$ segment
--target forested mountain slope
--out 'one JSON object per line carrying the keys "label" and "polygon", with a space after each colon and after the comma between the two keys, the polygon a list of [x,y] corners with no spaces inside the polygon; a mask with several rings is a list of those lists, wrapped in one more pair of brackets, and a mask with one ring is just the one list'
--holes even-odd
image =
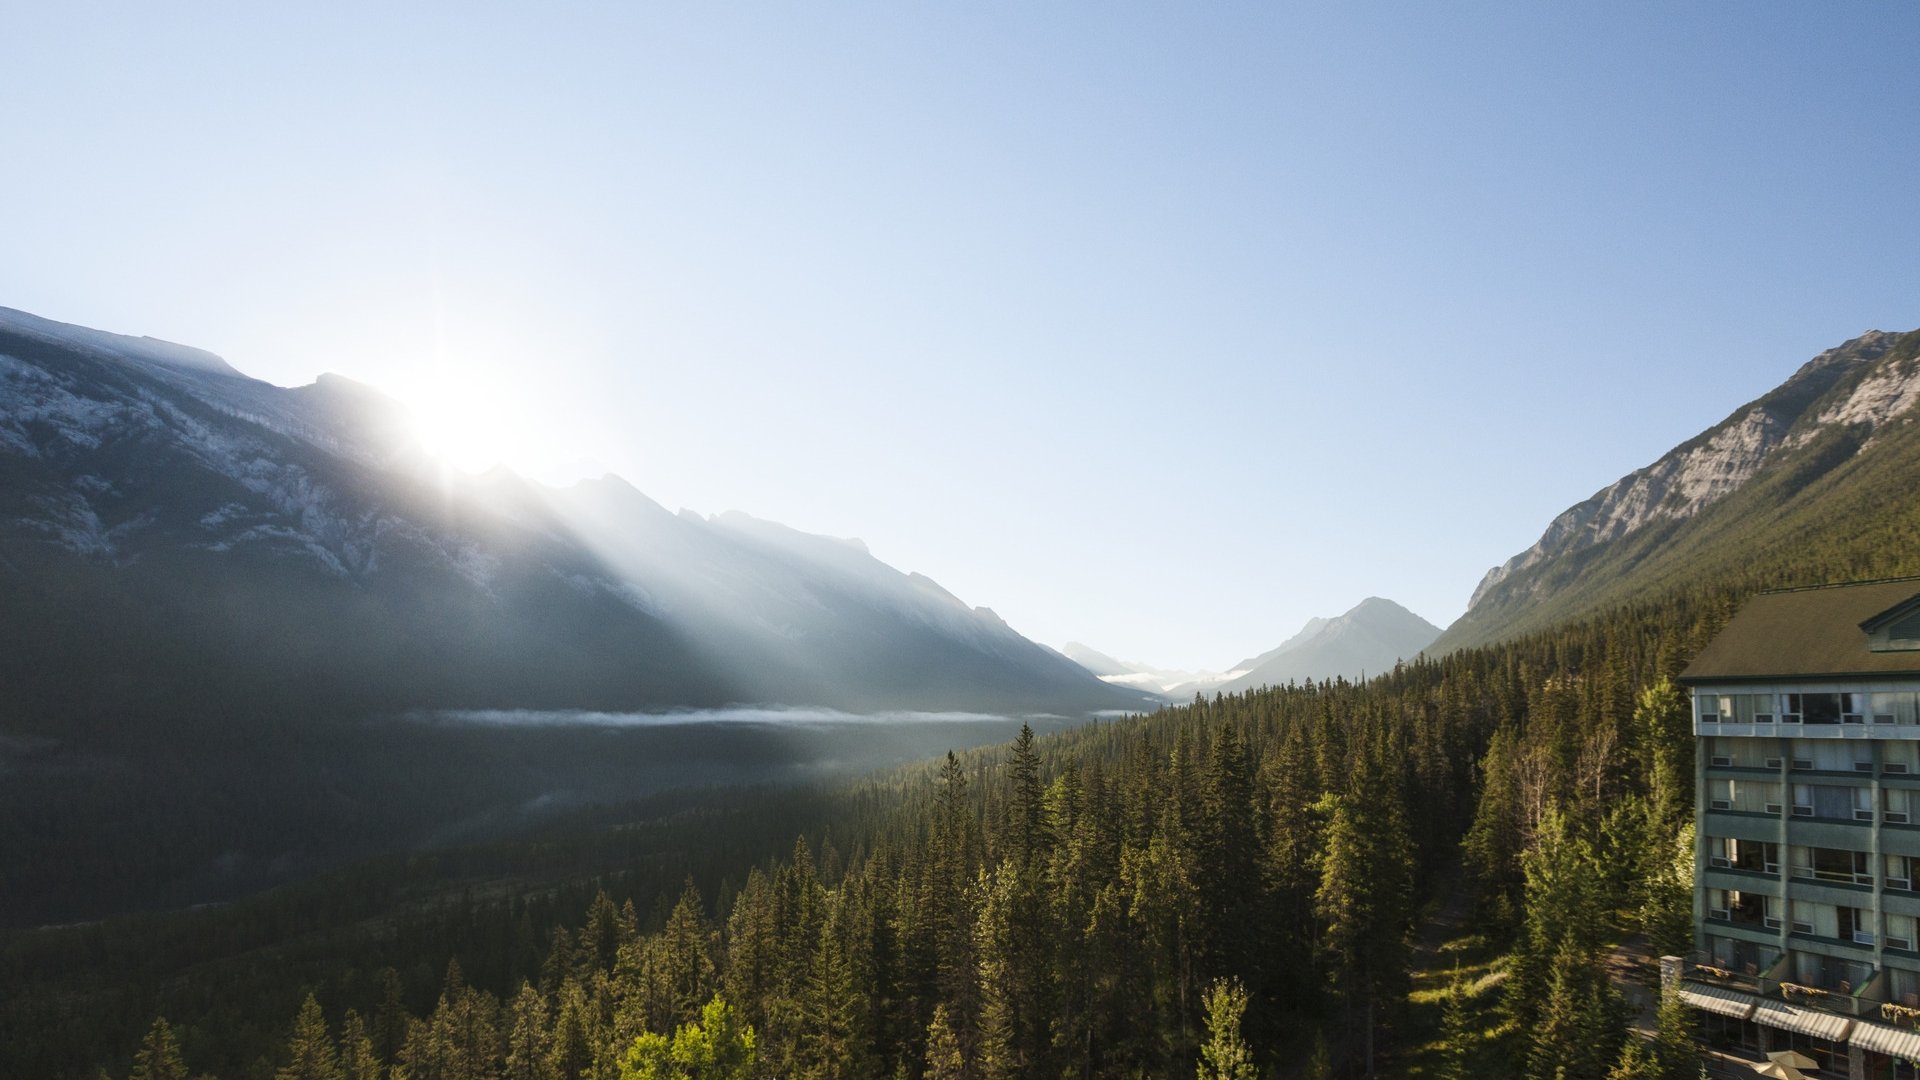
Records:
{"label": "forested mountain slope", "polygon": [[[95,1063],[122,1069],[155,1012],[178,1024],[187,1063],[223,1076],[265,1076],[316,1039],[422,1077],[515,1075],[513,1062],[542,1061],[546,1077],[612,1076],[646,1039],[714,1034],[701,1009],[719,995],[728,1032],[754,1028],[756,1064],[738,1076],[956,1077],[1181,1075],[1190,1072],[1208,1029],[1207,991],[1236,982],[1249,994],[1238,1027],[1262,1064],[1297,1065],[1322,1051],[1346,1074],[1357,1069],[1371,1033],[1383,1058],[1401,1052],[1409,942],[1417,913],[1464,858],[1491,932],[1518,942],[1509,998],[1522,1023],[1472,1053],[1480,1075],[1521,1075],[1530,1057],[1612,1061],[1624,1035],[1610,1014],[1600,945],[1610,914],[1650,899],[1637,876],[1666,857],[1688,812],[1685,700],[1653,690],[1710,636],[1730,595],[1710,591],[1404,667],[1365,684],[1329,683],[1251,692],[918,766],[759,812],[771,795],[732,791],[699,812],[633,818],[603,836],[632,850],[620,873],[561,890],[525,877],[590,839],[512,849],[513,880],[476,858],[434,898],[413,868],[171,920],[26,935],[0,953],[0,984],[19,988],[0,1025],[45,1034],[9,1048],[0,1068],[78,1077]],[[1592,1003],[1578,1024],[1538,1023],[1564,994]],[[1545,859],[1560,883],[1550,896],[1531,885]],[[449,1072],[450,1054],[479,1054],[472,1072]],[[292,1032],[287,1026],[310,990],[318,1003]]]}
{"label": "forested mountain slope", "polygon": [[1558,516],[1535,546],[1490,572],[1475,592],[1468,611],[1431,646],[1437,652],[1497,640],[1633,599],[1688,587],[1691,582],[1731,574],[1756,583],[1788,585],[1895,575],[1920,571],[1920,545],[1913,544],[1920,507],[1920,331],[1895,334],[1875,331],[1815,357],[1774,391],[1739,409],[1724,421]]}

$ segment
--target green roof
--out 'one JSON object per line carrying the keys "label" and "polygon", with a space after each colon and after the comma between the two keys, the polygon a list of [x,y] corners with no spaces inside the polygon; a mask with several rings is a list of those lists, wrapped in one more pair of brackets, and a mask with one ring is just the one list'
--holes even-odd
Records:
{"label": "green roof", "polygon": [[1680,675],[1683,682],[1834,676],[1884,675],[1920,677],[1920,650],[1871,652],[1863,625],[1920,599],[1920,577],[1761,593],[1750,600]]}

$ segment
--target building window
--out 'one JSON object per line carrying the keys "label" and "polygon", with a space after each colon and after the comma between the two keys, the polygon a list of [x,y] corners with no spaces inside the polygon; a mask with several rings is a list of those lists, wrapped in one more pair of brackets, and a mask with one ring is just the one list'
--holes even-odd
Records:
{"label": "building window", "polygon": [[1907,824],[1911,822],[1911,794],[1908,790],[1888,787],[1882,789],[1883,803],[1883,821],[1888,824]]}
{"label": "building window", "polygon": [[1920,775],[1920,744],[1912,740],[1900,739],[1879,742],[1881,764],[1880,768],[1883,775]]}
{"label": "building window", "polygon": [[1855,821],[1870,822],[1873,818],[1872,792],[1870,788],[1811,784],[1794,784],[1793,789],[1793,804],[1792,813],[1796,816],[1838,821]]}
{"label": "building window", "polygon": [[1772,748],[1772,740],[1721,736],[1711,738],[1709,763],[1715,767],[1760,768],[1778,768],[1780,763],[1777,750]]}
{"label": "building window", "polygon": [[1880,724],[1914,724],[1920,721],[1920,693],[1909,691],[1893,692],[1876,692],[1869,695],[1867,706],[1872,715],[1872,722]]}
{"label": "building window", "polygon": [[1870,853],[1827,848],[1797,846],[1793,848],[1793,877],[1838,883],[1871,885],[1874,879],[1870,867]]}
{"label": "building window", "polygon": [[1884,887],[1891,890],[1908,891],[1916,891],[1913,875],[1913,859],[1907,856],[1897,855],[1884,856],[1885,862],[1885,872]]}
{"label": "building window", "polygon": [[1775,721],[1776,703],[1774,694],[1698,694],[1696,698],[1696,714],[1701,723],[1771,724]]}
{"label": "building window", "polygon": [[1715,810],[1760,814],[1780,814],[1782,794],[1781,785],[1777,783],[1712,778],[1709,782],[1709,807]]}
{"label": "building window", "polygon": [[1840,959],[1795,951],[1793,955],[1794,982],[1843,995],[1849,995],[1872,978],[1874,971],[1872,963]]}
{"label": "building window", "polygon": [[1779,871],[1779,845],[1735,838],[1708,837],[1709,863],[1716,868],[1777,875]]}
{"label": "building window", "polygon": [[1849,773],[1872,773],[1872,746],[1864,741],[1830,739],[1791,739],[1790,750],[1793,768],[1801,770]]}
{"label": "building window", "polygon": [[1915,920],[1913,916],[1888,913],[1882,916],[1885,923],[1885,946],[1890,949],[1913,951],[1915,938]]}
{"label": "building window", "polygon": [[1706,940],[1707,960],[1715,966],[1742,976],[1755,977],[1768,973],[1780,959],[1781,952],[1778,948],[1751,942],[1709,935]]}

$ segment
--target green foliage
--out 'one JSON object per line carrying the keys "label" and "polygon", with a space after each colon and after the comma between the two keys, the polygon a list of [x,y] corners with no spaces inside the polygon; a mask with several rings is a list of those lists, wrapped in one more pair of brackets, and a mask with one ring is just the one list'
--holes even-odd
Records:
{"label": "green foliage", "polygon": [[276,1073],[276,1080],[342,1080],[343,1074],[327,1023],[316,998],[310,993],[305,1000],[296,1019],[288,1048],[289,1063]]}
{"label": "green foliage", "polygon": [[650,1032],[637,1037],[621,1058],[618,1080],[749,1080],[754,1074],[758,1043],[752,1026],[743,1025],[723,996],[717,994],[700,1010],[699,1019],[677,1027],[671,1038]]}
{"label": "green foliage", "polygon": [[1657,1014],[1656,1032],[1651,1047],[1651,1057],[1654,1063],[1653,1080],[1694,1080],[1701,1069],[1702,1063],[1693,1040],[1694,1017],[1675,990],[1669,989],[1662,992]]}
{"label": "green foliage", "polygon": [[1442,1024],[1442,1040],[1439,1064],[1434,1074],[1435,1080],[1469,1080],[1476,1036],[1469,1013],[1467,989],[1457,976],[1449,985],[1445,994]]}
{"label": "green foliage", "polygon": [[1241,1028],[1248,1001],[1246,989],[1236,980],[1223,979],[1214,981],[1204,996],[1207,1038],[1201,1046],[1197,1072],[1198,1080],[1253,1080],[1257,1075],[1252,1049],[1243,1038]]}
{"label": "green foliage", "polygon": [[[503,1074],[519,1080],[610,1077],[637,1043],[665,1051],[718,991],[754,1036],[758,1071],[783,1076],[1171,1075],[1194,1067],[1210,1037],[1208,989],[1227,979],[1246,994],[1241,1037],[1264,1057],[1305,1061],[1314,1030],[1328,1034],[1327,1061],[1360,1062],[1370,1035],[1387,1052],[1406,1031],[1410,925],[1438,870],[1462,860],[1494,937],[1515,940],[1505,998],[1512,1031],[1551,1035],[1483,1052],[1604,1073],[1619,1042],[1598,958],[1617,912],[1637,912],[1651,929],[1687,886],[1638,867],[1680,868],[1690,791],[1657,778],[1679,768],[1673,693],[1659,684],[1726,616],[1713,595],[1629,610],[1499,646],[1413,662],[1362,685],[1338,681],[1227,696],[909,767],[831,792],[729,791],[699,811],[641,817],[609,832],[635,852],[696,851],[699,862],[642,854],[621,874],[533,889],[521,881],[388,908],[350,908],[360,894],[316,889],[307,899],[180,919],[208,937],[231,919],[259,949],[277,923],[296,935],[274,966],[233,958],[220,981],[154,981],[153,1000],[176,1015],[189,1006],[210,1063],[233,1076],[288,1046],[287,1020],[308,989],[364,1012],[374,1058],[420,1080]],[[78,950],[0,961],[16,986],[51,986],[52,960],[92,955]],[[312,936],[328,903],[381,932]],[[556,874],[574,865],[575,847],[550,852]],[[20,1075],[71,1076],[60,1067],[13,1068]],[[112,1032],[105,998],[90,1031]]]}
{"label": "green foliage", "polygon": [[156,1018],[136,1054],[129,1080],[186,1080],[187,1072],[178,1043],[168,1022],[163,1018]]}

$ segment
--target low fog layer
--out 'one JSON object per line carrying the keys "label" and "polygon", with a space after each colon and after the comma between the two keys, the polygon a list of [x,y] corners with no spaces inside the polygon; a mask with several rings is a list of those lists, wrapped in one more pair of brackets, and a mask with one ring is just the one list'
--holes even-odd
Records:
{"label": "low fog layer", "polygon": [[[583,710],[447,710],[408,714],[407,719],[429,723],[519,727],[648,727],[717,724],[777,725],[814,727],[984,724],[1002,726],[1028,722],[1036,728],[1057,725],[1068,719],[1056,714],[1029,714],[1018,717],[984,713],[899,711],[856,714],[831,709],[807,707],[754,706],[713,709],[654,712],[614,712]],[[1122,711],[1104,715],[1126,715]]]}

